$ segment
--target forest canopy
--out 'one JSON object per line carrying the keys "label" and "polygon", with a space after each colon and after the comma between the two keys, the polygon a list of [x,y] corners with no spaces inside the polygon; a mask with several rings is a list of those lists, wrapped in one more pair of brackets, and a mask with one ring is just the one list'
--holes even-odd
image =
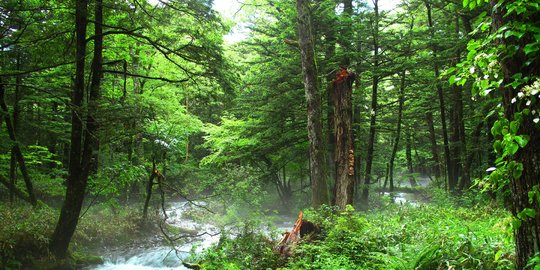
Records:
{"label": "forest canopy", "polygon": [[[190,259],[203,269],[283,268],[288,269],[380,269],[384,264],[393,269],[538,269],[540,265],[540,2],[533,0],[401,0],[232,0],[34,0],[22,1],[0,0],[0,217],[7,224],[0,232],[0,269],[75,268],[91,262],[81,254],[102,253],[106,247],[127,246],[127,242],[159,238],[159,247],[169,246],[178,253],[179,242],[207,235],[220,235],[219,244],[202,251],[193,246]],[[293,222],[303,209],[318,235],[304,238],[289,251],[276,253],[272,236],[246,233],[259,230],[273,216],[285,216]],[[212,233],[178,227],[171,215],[176,204],[182,203],[182,220],[213,226]],[[486,242],[461,238],[460,222]],[[433,218],[447,229],[414,227]],[[443,243],[447,237],[452,244],[433,246],[428,242]],[[396,232],[401,224],[403,232],[399,240]]]}

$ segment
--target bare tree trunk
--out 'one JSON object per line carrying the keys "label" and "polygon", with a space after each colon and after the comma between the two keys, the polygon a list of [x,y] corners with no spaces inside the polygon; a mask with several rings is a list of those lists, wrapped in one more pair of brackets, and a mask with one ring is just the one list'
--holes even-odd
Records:
{"label": "bare tree trunk", "polygon": [[146,223],[147,218],[148,214],[149,203],[152,195],[152,190],[154,183],[155,185],[154,180],[155,178],[158,174],[155,158],[154,158],[152,162],[152,170],[146,186],[146,196],[144,205],[143,210],[143,223]]}
{"label": "bare tree trunk", "polygon": [[442,171],[439,157],[439,153],[437,144],[436,140],[436,136],[434,128],[433,116],[432,112],[426,112],[426,121],[428,128],[431,147],[432,157],[432,161],[435,165],[431,168],[434,172],[434,174],[437,179],[441,177],[441,173]]}
{"label": "bare tree trunk", "polygon": [[[369,193],[369,186],[372,181],[372,166],[374,154],[374,150],[376,127],[376,118],[378,109],[377,106],[378,86],[380,78],[378,74],[373,74],[370,117],[370,122],[369,135],[368,139],[366,160],[365,177],[362,192],[362,202],[367,205]],[[378,0],[373,0],[375,16],[372,28],[373,34],[373,45],[374,57],[373,68],[376,73],[379,66],[379,42],[378,38],[379,30],[379,19]]]}
{"label": "bare tree trunk", "polygon": [[[438,49],[434,44],[431,49],[433,53],[433,67],[436,83],[436,87],[438,95],[441,118],[442,131],[444,146],[444,155],[448,179],[448,189],[452,190],[456,187],[457,183],[454,177],[450,157],[450,153],[448,135],[446,120],[446,114],[444,94],[443,90],[442,85],[439,79],[440,75],[439,65],[437,61],[438,53]],[[432,11],[431,7],[430,0],[424,0],[425,5],[427,9],[428,24],[430,29],[431,40],[435,38],[435,31],[433,22],[432,17]]]}
{"label": "bare tree trunk", "polygon": [[[19,103],[21,99],[21,89],[22,79],[21,75],[16,76],[16,81],[14,97],[13,112],[13,130],[15,137],[19,137],[19,122],[20,108]],[[11,184],[14,186],[16,185],[16,181],[17,175],[16,171],[17,169],[17,165],[16,150],[12,148],[11,153],[10,166],[9,175]],[[16,70],[20,70],[21,64],[21,59],[20,54],[17,50],[16,63]],[[10,191],[10,202],[13,203],[14,198],[14,194]]]}
{"label": "bare tree trunk", "polygon": [[326,175],[324,171],[324,152],[322,132],[321,113],[321,100],[319,90],[317,84],[317,73],[314,55],[314,46],[312,38],[311,31],[309,0],[297,0],[296,4],[298,20],[299,44],[301,53],[303,78],[307,103],[307,107],[308,118],[307,122],[310,156],[310,163],[312,187],[312,206],[316,207],[329,202],[328,188]]}
{"label": "bare tree trunk", "polygon": [[83,101],[85,93],[85,69],[86,47],[87,13],[88,0],[78,0],[76,4],[75,24],[76,32],[76,70],[72,101],[74,108],[72,112],[71,147],[70,151],[69,173],[65,198],[57,225],[51,238],[50,249],[57,258],[64,258],[67,254],[68,247],[79,220],[79,216],[84,198],[89,174],[93,161],[94,151],[98,143],[96,131],[98,126],[95,118],[102,74],[102,43],[103,39],[102,32],[102,0],[96,0],[95,7],[95,21],[94,52],[92,64],[92,74],[86,122],[86,130],[83,131],[84,122],[81,117],[83,110]]}
{"label": "bare tree trunk", "polygon": [[411,187],[416,187],[417,183],[415,177],[413,176],[414,170],[413,164],[412,161],[412,141],[411,143],[412,137],[411,139],[412,134],[407,130],[406,137],[406,159],[408,172],[409,176],[408,177]]}
{"label": "bare tree trunk", "polygon": [[[334,67],[331,63],[333,63],[332,60],[335,56],[335,52],[336,38],[333,31],[328,31],[328,33],[325,37],[325,58],[327,65],[324,70],[325,74],[327,74],[326,79],[327,83],[326,94],[326,101],[327,105],[326,112],[327,122],[326,120],[327,130],[327,164],[329,175],[328,173],[329,179],[328,180],[331,186],[335,187],[335,182],[334,175],[331,173],[335,171],[334,167],[335,163],[334,156],[335,158],[335,151],[334,122],[334,111],[332,99],[333,84],[329,83],[335,78],[333,77],[334,73],[333,71]],[[335,192],[332,197],[332,204],[335,204]],[[335,27],[333,24],[329,27]],[[332,189],[335,191],[335,188]]]}
{"label": "bare tree trunk", "polygon": [[[404,99],[405,82],[406,76],[406,70],[403,70],[400,77],[401,77],[398,101],[398,117],[396,127],[396,133],[393,147],[388,167],[389,171],[388,175],[390,184],[390,192],[393,192],[394,188],[394,177],[393,179],[394,171],[394,162],[396,154],[398,149],[400,138],[401,133],[402,119]],[[386,188],[386,183],[385,186]]]}
{"label": "bare tree trunk", "polygon": [[342,69],[337,75],[336,79],[333,82],[334,89],[332,93],[332,98],[334,106],[335,155],[335,203],[340,209],[344,209],[348,204],[352,205],[354,200],[354,183],[355,165],[354,144],[352,130],[352,87],[355,77],[354,73],[348,73],[346,69]]}
{"label": "bare tree trunk", "polygon": [[10,140],[14,143],[12,150],[19,165],[20,170],[24,180],[31,204],[36,207],[37,201],[34,194],[32,181],[29,175],[23,155],[16,137],[14,127],[10,118],[9,112],[7,106],[5,102],[5,90],[3,82],[0,76],[0,108],[3,115],[4,113],[4,119]]}
{"label": "bare tree trunk", "polygon": [[[461,190],[470,186],[470,165],[468,160],[467,143],[465,130],[464,107],[463,88],[456,85],[455,84],[453,90],[454,100],[454,104],[455,122],[458,140],[458,155],[460,163],[461,173],[461,178],[458,183],[459,184],[457,188]],[[460,17],[456,17],[455,26],[455,33],[456,39],[460,39]],[[456,51],[456,65],[461,57],[461,50]],[[467,31],[470,26],[470,25],[465,27]],[[458,177],[456,172],[455,179],[459,178]],[[457,164],[454,165],[458,168]]]}

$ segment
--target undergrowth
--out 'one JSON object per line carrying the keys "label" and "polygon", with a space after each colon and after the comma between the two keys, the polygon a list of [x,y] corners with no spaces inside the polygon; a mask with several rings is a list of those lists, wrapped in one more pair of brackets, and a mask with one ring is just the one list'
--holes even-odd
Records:
{"label": "undergrowth", "polygon": [[[0,219],[2,226],[0,226],[0,269],[54,269],[55,261],[48,251],[49,238],[52,234],[58,218],[58,211],[43,205],[36,208],[28,206],[12,206],[0,203]],[[122,245],[144,235],[145,231],[140,225],[140,209],[125,208],[113,211],[108,208],[93,208],[79,222],[77,229],[70,244],[70,263],[75,264],[85,261],[98,261],[93,257],[87,255],[92,249],[104,246],[115,246]]]}
{"label": "undergrowth", "polygon": [[467,195],[456,199],[442,194],[432,194],[433,203],[418,206],[386,204],[385,208],[370,212],[357,212],[351,207],[341,213],[330,207],[323,207],[317,211],[307,209],[303,217],[321,226],[321,233],[317,236],[302,240],[294,250],[294,255],[285,262],[272,252],[272,247],[275,243],[258,234],[247,232],[235,238],[223,237],[219,244],[212,247],[197,257],[203,269],[220,269],[224,266],[229,269],[393,269],[513,269],[514,248],[510,229],[511,217],[505,210],[483,202],[474,195]]}

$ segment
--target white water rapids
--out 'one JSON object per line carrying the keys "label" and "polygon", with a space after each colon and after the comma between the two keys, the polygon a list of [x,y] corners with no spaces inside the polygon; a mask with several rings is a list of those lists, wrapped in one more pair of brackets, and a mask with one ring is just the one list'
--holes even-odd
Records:
{"label": "white water rapids", "polygon": [[174,202],[165,210],[168,217],[166,221],[168,225],[178,228],[183,231],[187,231],[198,235],[191,238],[184,244],[177,246],[173,249],[172,247],[161,244],[147,247],[136,247],[121,251],[113,251],[104,256],[104,264],[86,268],[89,270],[139,270],[164,269],[187,269],[182,264],[182,260],[186,258],[194,246],[197,245],[197,252],[208,247],[219,240],[218,230],[214,226],[207,224],[201,224],[187,218],[182,217],[185,211],[189,210],[190,206],[187,202]]}
{"label": "white water rapids", "polygon": [[[119,251],[105,251],[106,255],[103,255],[104,260],[104,264],[88,267],[87,270],[136,270],[169,269],[184,270],[189,269],[182,265],[182,260],[188,256],[192,248],[196,247],[196,252],[200,252],[204,249],[219,241],[219,230],[214,226],[197,222],[183,215],[193,207],[190,203],[184,202],[172,202],[166,209],[166,213],[168,217],[166,221],[168,225],[178,228],[180,231],[195,235],[194,237],[190,237],[186,243],[176,246],[175,249],[160,243],[153,246],[143,247],[144,246],[125,248]],[[295,217],[276,216],[282,222],[274,223],[275,227],[282,231],[290,230],[295,220]]]}
{"label": "white water rapids", "polygon": [[[104,264],[93,266],[86,268],[88,270],[142,270],[165,269],[188,270],[182,264],[182,260],[186,258],[192,249],[196,246],[196,252],[200,252],[204,249],[219,241],[219,232],[217,228],[209,224],[199,223],[182,215],[191,209],[192,205],[186,202],[173,202],[167,207],[166,211],[168,218],[166,221],[169,225],[177,228],[185,232],[189,232],[196,235],[183,244],[176,246],[174,249],[161,243],[163,241],[156,241],[160,244],[125,248],[118,250],[108,251],[104,251]],[[402,192],[393,194],[385,193],[382,195],[391,197],[394,203],[401,204],[409,203],[417,207],[417,202],[413,194],[401,193]],[[292,217],[278,216],[277,219],[281,221],[273,224],[280,231],[290,230],[296,218]]]}

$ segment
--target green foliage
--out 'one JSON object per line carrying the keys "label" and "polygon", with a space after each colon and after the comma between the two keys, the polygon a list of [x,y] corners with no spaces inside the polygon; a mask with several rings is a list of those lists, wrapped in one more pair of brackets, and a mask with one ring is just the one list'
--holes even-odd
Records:
{"label": "green foliage", "polygon": [[[132,242],[145,236],[153,234],[153,230],[148,229],[141,226],[142,222],[142,216],[139,208],[124,207],[120,208],[113,207],[109,207],[105,206],[95,206],[89,210],[80,220],[77,229],[73,238],[72,249],[84,251],[97,249],[105,246],[110,247],[118,247]],[[150,221],[157,222],[158,217],[154,214],[149,214]]]}
{"label": "green foliage", "polygon": [[0,268],[5,269],[17,269],[37,258],[48,255],[48,237],[53,233],[56,216],[55,211],[47,207],[42,207],[35,209],[29,207],[11,206],[0,203],[0,220],[2,220],[2,225],[0,228]]}
{"label": "green foliage", "polygon": [[241,232],[233,237],[225,235],[221,237],[218,244],[206,250],[201,254],[195,255],[194,260],[202,260],[202,269],[271,269],[282,263],[282,259],[275,253],[272,250],[274,243],[261,234],[256,232],[255,228],[246,225]]}
{"label": "green foliage", "polygon": [[[41,206],[36,209],[26,206],[13,206],[0,204],[0,219],[2,223],[0,230],[0,269],[53,269],[56,262],[49,257],[48,244],[58,217],[55,210],[46,206]],[[81,219],[71,245],[73,263],[82,263],[101,262],[100,258],[85,255],[88,251],[105,246],[113,247],[123,245],[148,234],[152,230],[146,230],[140,226],[140,210],[132,208],[119,209],[103,208],[92,208]],[[158,218],[150,215],[151,219]]]}
{"label": "green foliage", "polygon": [[[418,207],[391,205],[387,208],[367,213],[360,213],[349,207],[342,213],[331,207],[323,206],[318,210],[309,209],[304,212],[304,218],[320,226],[321,232],[314,236],[302,239],[299,245],[293,249],[293,256],[288,259],[285,266],[276,261],[275,254],[268,252],[273,244],[259,235],[251,233],[248,242],[245,234],[231,238],[226,237],[218,244],[198,257],[206,269],[214,269],[219,265],[226,265],[242,269],[260,269],[281,267],[281,269],[435,269],[443,268],[464,269],[513,269],[513,249],[511,227],[512,218],[503,209],[495,208],[481,200],[482,195],[472,194],[465,197],[449,197],[442,192],[433,197],[435,204],[423,204]],[[261,242],[265,248],[261,250]]]}

